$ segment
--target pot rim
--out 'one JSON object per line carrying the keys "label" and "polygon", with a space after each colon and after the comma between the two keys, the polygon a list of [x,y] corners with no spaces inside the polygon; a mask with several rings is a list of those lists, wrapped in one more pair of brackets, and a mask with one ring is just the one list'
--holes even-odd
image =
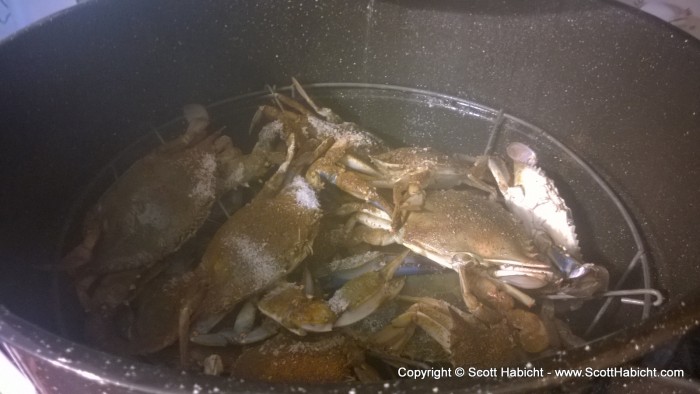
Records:
{"label": "pot rim", "polygon": [[[424,391],[426,386],[451,389],[480,388],[495,392],[537,389],[574,382],[576,378],[555,377],[553,373],[542,378],[524,378],[516,380],[467,380],[456,378],[418,382],[410,380],[399,380],[368,384],[344,383],[317,385],[296,385],[249,382],[242,379],[213,377],[148,364],[144,362],[110,354],[61,337],[19,317],[0,304],[0,341],[13,361],[37,386],[41,386],[24,359],[27,357],[45,362],[56,368],[90,381],[105,385],[112,385],[126,389],[152,393],[209,391],[284,392],[294,387],[307,392],[351,392],[361,386],[363,390],[378,391],[389,388],[411,392]],[[551,369],[602,369],[617,366],[636,359],[655,347],[683,335],[700,324],[700,290],[667,307],[665,311],[656,316],[589,343],[585,346],[528,363],[527,367]],[[687,380],[677,380],[685,384],[689,384]],[[689,383],[700,388],[698,382]],[[664,379],[667,384],[672,380]]]}

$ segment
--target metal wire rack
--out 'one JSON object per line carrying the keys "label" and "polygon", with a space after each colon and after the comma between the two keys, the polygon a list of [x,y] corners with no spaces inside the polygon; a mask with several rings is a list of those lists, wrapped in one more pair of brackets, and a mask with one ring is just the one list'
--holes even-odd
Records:
{"label": "metal wire rack", "polygon": [[[468,123],[478,136],[463,134],[464,138],[469,140],[472,153],[488,155],[496,153],[502,141],[513,137],[514,130],[530,139],[540,146],[547,146],[582,171],[616,210],[627,229],[634,253],[604,301],[591,320],[584,334],[586,338],[599,323],[617,296],[622,303],[641,306],[640,320],[649,318],[654,307],[659,307],[664,300],[660,292],[652,287],[651,258],[644,246],[644,239],[628,210],[615,192],[598,173],[579,156],[553,136],[541,129],[500,109],[494,109],[465,99],[424,90],[391,85],[352,83],[318,83],[303,86],[315,97],[323,98],[326,106],[343,110],[343,104],[358,119],[358,123],[370,130],[386,130],[385,110],[375,113],[379,105],[389,102],[394,108],[387,110],[400,113],[406,103],[431,111],[437,109],[450,114],[457,120],[471,119]],[[151,127],[144,137],[133,143],[107,164],[87,187],[82,198],[77,201],[64,228],[60,253],[64,253],[65,248],[71,236],[78,233],[84,212],[104,191],[117,178],[139,157],[180,133],[184,122],[182,118],[177,118],[159,127]],[[250,115],[262,102],[268,102],[272,95],[269,89],[241,95],[214,103],[209,107],[214,116],[239,124],[241,130],[247,130],[242,123],[250,120]],[[396,133],[393,137],[405,143],[420,143],[423,138],[431,139],[433,135],[420,132],[407,133],[403,127],[404,134]],[[208,220],[222,223],[230,214],[230,209],[219,200],[217,212],[213,212]],[[57,279],[54,283],[59,296],[56,307],[58,322],[64,334],[66,330],[61,311],[60,291]],[[627,281],[633,273],[642,277],[642,286],[630,288]],[[294,89],[290,86],[272,90],[294,94]],[[326,102],[339,102],[339,108]],[[437,122],[454,123],[440,118]],[[449,125],[453,128],[462,127],[458,125]],[[401,130],[402,125],[392,127]]]}

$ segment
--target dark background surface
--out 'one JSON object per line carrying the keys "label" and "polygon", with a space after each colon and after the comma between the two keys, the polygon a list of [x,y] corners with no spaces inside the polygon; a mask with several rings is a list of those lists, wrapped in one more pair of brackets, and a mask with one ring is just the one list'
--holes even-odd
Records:
{"label": "dark background surface", "polygon": [[184,102],[208,103],[260,89],[266,84],[287,85],[291,75],[304,82],[362,82],[408,86],[453,95],[504,110],[547,130],[598,170],[620,195],[637,220],[655,263],[655,286],[670,296],[669,309],[694,290],[700,277],[700,209],[697,198],[700,187],[698,148],[700,144],[700,43],[688,35],[638,11],[612,3],[595,1],[440,1],[428,3],[420,1],[229,2],[97,1],[74,8],[0,44],[0,298],[14,313],[54,330],[50,310],[50,274],[31,267],[56,262],[59,238],[70,207],[85,185],[108,160],[151,127],[178,116]]}

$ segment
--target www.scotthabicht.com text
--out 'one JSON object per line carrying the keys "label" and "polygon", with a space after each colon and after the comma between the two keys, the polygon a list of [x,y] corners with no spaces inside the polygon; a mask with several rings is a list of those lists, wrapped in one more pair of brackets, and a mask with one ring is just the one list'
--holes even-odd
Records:
{"label": "www.scotthabicht.com text", "polygon": [[471,378],[537,378],[548,376],[567,378],[583,377],[587,378],[596,377],[606,378],[613,377],[638,377],[642,378],[665,377],[672,377],[681,378],[685,375],[683,370],[665,370],[654,368],[635,368],[615,367],[600,369],[589,368],[581,369],[558,369],[546,372],[543,368],[515,368],[509,367],[480,369],[474,367],[466,368],[459,368],[411,369],[403,367],[398,370],[398,376],[416,379],[423,379],[460,378],[464,377]]}

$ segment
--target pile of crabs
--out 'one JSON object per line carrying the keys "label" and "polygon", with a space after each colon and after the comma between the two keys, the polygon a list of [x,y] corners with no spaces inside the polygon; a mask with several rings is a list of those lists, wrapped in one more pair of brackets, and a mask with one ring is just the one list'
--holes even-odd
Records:
{"label": "pile of crabs", "polygon": [[[394,367],[443,365],[489,367],[523,362],[551,350],[578,346],[582,343],[555,314],[554,294],[585,301],[606,291],[609,273],[601,266],[583,262],[569,208],[537,164],[535,152],[521,142],[508,145],[505,157],[448,155],[427,147],[388,148],[380,139],[352,123],[344,122],[328,108],[319,108],[294,79],[293,90],[300,100],[273,92],[271,104],[260,107],[250,128],[259,136],[249,155],[235,149],[229,136],[210,131],[209,113],[200,105],[185,106],[186,131],[137,161],[106,191],[85,217],[82,242],[64,257],[63,265],[70,273],[86,315],[85,340],[108,351],[184,368],[257,380],[311,383],[352,380],[373,381],[389,378]],[[209,217],[220,197],[254,189],[256,194],[213,229]]]}

